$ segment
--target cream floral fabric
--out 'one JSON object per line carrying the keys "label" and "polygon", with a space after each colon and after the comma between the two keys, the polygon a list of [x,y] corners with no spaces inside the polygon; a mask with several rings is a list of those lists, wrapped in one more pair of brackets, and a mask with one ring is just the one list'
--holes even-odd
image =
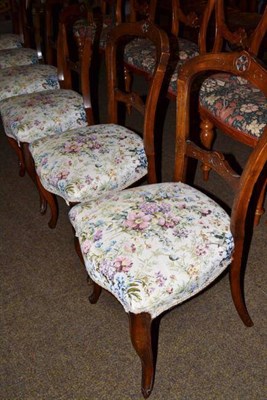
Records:
{"label": "cream floral fabric", "polygon": [[112,124],[99,124],[69,131],[62,134],[46,137],[31,143],[30,148],[36,166],[36,170],[45,189],[64,198],[67,203],[75,203],[97,198],[106,192],[124,189],[140,179],[147,174],[147,162],[142,139],[135,133],[123,127]]}
{"label": "cream floral fabric", "polygon": [[11,49],[17,48],[21,48],[22,46],[22,41],[20,35],[10,33],[6,33],[4,34],[0,34],[0,50]]}
{"label": "cream floral fabric", "polygon": [[1,100],[14,96],[17,96],[23,94],[43,91],[44,90],[55,89],[59,89],[59,84],[57,74],[57,68],[53,66],[47,65],[37,64],[26,66],[19,66],[5,69],[1,70],[0,89],[0,111],[1,109]]}
{"label": "cream floral fabric", "polygon": [[38,57],[36,50],[28,48],[26,48],[20,47],[22,48],[1,50],[0,53],[0,69],[8,68],[16,66],[21,66],[40,63],[39,62]]}
{"label": "cream floral fabric", "polygon": [[227,124],[231,127],[248,135],[258,139],[262,134],[267,123],[267,100],[265,95],[259,89],[255,87],[243,78],[223,73],[216,74],[204,81],[200,91],[200,104],[225,124]]}
{"label": "cream floral fabric", "polygon": [[6,135],[13,138],[19,142],[25,142],[29,143],[44,136],[62,132],[87,125],[86,115],[82,96],[75,91],[59,89],[60,90],[51,90],[17,96],[3,100],[1,104],[1,114],[4,128]]}
{"label": "cream floral fabric", "polygon": [[150,313],[153,318],[196,294],[220,275],[231,261],[234,246],[229,217],[223,209],[204,194],[186,184],[178,183],[165,183],[138,187],[111,194],[94,201],[90,201],[74,206],[69,213],[69,217],[78,238],[88,274],[97,283],[109,291],[120,301],[126,312],[138,313],[145,312]]}

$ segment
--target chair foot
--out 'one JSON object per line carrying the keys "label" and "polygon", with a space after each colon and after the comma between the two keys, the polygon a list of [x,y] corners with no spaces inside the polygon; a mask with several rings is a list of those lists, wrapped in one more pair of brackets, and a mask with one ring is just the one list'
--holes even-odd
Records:
{"label": "chair foot", "polygon": [[41,209],[42,211],[42,206],[44,207],[43,209],[47,207],[46,204],[48,204],[50,208],[51,216],[48,225],[53,230],[56,226],[58,218],[58,207],[57,203],[56,198],[53,194],[49,192],[43,187],[38,175],[36,173],[36,180],[38,187],[42,204]]}
{"label": "chair foot", "polygon": [[152,392],[154,380],[154,358],[152,344],[152,334],[151,330],[152,319],[149,313],[143,313],[137,314],[129,313],[129,321],[131,340],[134,348],[140,358],[142,366],[142,379],[141,390],[144,398],[148,398]]}
{"label": "chair foot", "polygon": [[89,300],[91,304],[95,304],[98,300],[100,296],[102,289],[103,288],[94,282],[93,283],[93,293],[89,296]]}
{"label": "chair foot", "polygon": [[242,288],[241,283],[239,271],[237,274],[232,268],[230,271],[230,283],[232,298],[236,309],[243,323],[248,327],[250,327],[254,325],[252,320],[248,312],[245,302]]}

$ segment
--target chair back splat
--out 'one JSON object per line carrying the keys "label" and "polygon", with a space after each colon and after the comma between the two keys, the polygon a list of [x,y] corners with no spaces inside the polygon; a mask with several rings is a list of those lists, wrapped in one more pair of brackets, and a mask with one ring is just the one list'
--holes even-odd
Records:
{"label": "chair back splat", "polygon": [[[152,183],[157,181],[155,163],[154,133],[155,129],[155,120],[158,100],[160,95],[161,88],[169,58],[169,44],[167,36],[163,31],[157,29],[156,26],[148,21],[142,21],[135,23],[122,24],[119,29],[114,29],[110,35],[110,40],[106,49],[107,78],[109,98],[108,107],[108,114],[109,122],[118,123],[118,103],[124,103],[128,110],[134,108],[143,115],[144,119],[143,132],[143,136],[145,148],[148,159],[149,170],[148,175],[148,181]],[[145,102],[139,94],[133,91],[122,90],[119,85],[119,74],[114,73],[120,64],[117,59],[120,45],[123,37],[127,39],[135,37],[142,38],[146,38],[152,42],[156,49],[161,49],[161,52],[157,51],[155,67],[153,74],[153,78],[150,82],[149,90]]]}

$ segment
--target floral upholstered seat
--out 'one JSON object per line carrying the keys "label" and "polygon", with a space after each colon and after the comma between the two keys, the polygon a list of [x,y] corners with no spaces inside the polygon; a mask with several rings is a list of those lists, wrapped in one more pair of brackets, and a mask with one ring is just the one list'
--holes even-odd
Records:
{"label": "floral upholstered seat", "polygon": [[21,66],[35,64],[39,63],[38,54],[37,56],[37,51],[33,49],[21,47],[22,48],[1,50],[0,53],[0,69],[13,67],[16,66]]}
{"label": "floral upholstered seat", "polygon": [[[154,69],[156,55],[155,54],[155,47],[153,47],[149,41],[142,39],[135,39],[128,43],[125,48],[124,57],[124,62],[134,68],[145,73],[151,77],[153,73]],[[199,53],[198,47],[195,43],[185,39],[179,38],[178,41],[178,49],[175,53],[172,63],[174,65],[170,65],[171,75],[169,78],[169,91],[176,97],[177,87],[177,79],[180,67],[184,64],[185,61],[198,55]]]}
{"label": "floral upholstered seat", "polygon": [[6,99],[1,102],[1,115],[6,135],[16,140],[18,143],[25,142],[29,143],[44,136],[51,134],[60,133],[67,130],[87,125],[86,115],[82,96],[74,91],[61,89],[59,90],[51,90],[22,95]]}
{"label": "floral upholstered seat", "polygon": [[75,206],[70,211],[69,216],[79,241],[85,264],[88,273],[94,281],[109,291],[120,301],[126,312],[138,313],[147,312],[153,318],[200,291],[216,278],[230,264],[234,247],[229,217],[221,207],[201,192],[183,183],[164,183],[129,189],[100,199]]}
{"label": "floral upholstered seat", "polygon": [[[93,23],[92,28],[92,39],[93,41],[98,40],[99,42],[99,47],[100,51],[105,49],[108,35],[112,28],[116,25],[114,20],[113,19],[110,15],[105,15],[103,18],[103,23],[102,21],[101,26],[96,22]],[[86,20],[79,20],[77,21],[76,21],[73,27],[73,31],[74,35],[78,35],[77,34],[81,35],[88,25],[88,21]],[[100,27],[100,32],[99,30]]]}
{"label": "floral upholstered seat", "polygon": [[31,65],[12,67],[1,70],[0,89],[0,111],[1,109],[1,101],[6,98],[23,94],[46,90],[55,89],[59,89],[59,84],[56,67],[48,65],[36,64]]}
{"label": "floral upholstered seat", "polygon": [[258,139],[262,134],[267,123],[267,106],[266,95],[246,80],[240,77],[227,74],[216,74],[204,81],[200,91],[200,105],[225,124],[232,128],[242,132],[244,134]]}
{"label": "floral upholstered seat", "polygon": [[10,49],[21,48],[23,44],[22,43],[21,36],[17,34],[10,33],[6,33],[4,34],[0,34],[0,50]]}
{"label": "floral upholstered seat", "polygon": [[107,191],[120,190],[131,185],[147,174],[147,162],[142,139],[131,131],[123,127],[112,124],[99,124],[69,131],[61,135],[54,135],[32,142],[29,147],[35,163],[37,173],[43,186],[46,190],[62,197],[68,203],[82,202],[90,198],[97,198]]}

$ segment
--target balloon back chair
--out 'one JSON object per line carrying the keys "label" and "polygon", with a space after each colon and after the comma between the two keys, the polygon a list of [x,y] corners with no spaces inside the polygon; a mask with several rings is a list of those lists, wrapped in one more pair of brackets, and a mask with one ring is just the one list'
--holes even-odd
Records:
{"label": "balloon back chair", "polygon": [[[167,35],[153,24],[141,21],[134,23],[123,23],[114,28],[110,33],[106,53],[108,91],[108,123],[93,125],[84,128],[71,130],[59,135],[55,135],[37,140],[31,143],[30,149],[35,165],[42,194],[46,198],[51,210],[50,227],[55,227],[58,216],[58,210],[55,195],[59,195],[70,205],[91,199],[95,199],[109,192],[121,190],[134,184],[147,177],[149,182],[156,182],[154,136],[156,110],[163,81],[169,57],[169,48]],[[148,95],[145,100],[136,92],[131,93],[125,92],[121,78],[121,69],[123,65],[121,50],[125,37],[147,37],[153,42],[157,49],[157,61],[156,66]],[[143,116],[143,128],[140,134],[119,124],[121,105],[131,106]]]}
{"label": "balloon back chair", "polygon": [[[242,294],[241,267],[247,247],[244,243],[245,237],[249,230],[246,223],[250,215],[253,193],[259,179],[266,177],[267,157],[267,128],[264,132],[251,153],[240,176],[229,165],[220,149],[208,151],[200,145],[200,139],[195,131],[193,141],[189,125],[191,121],[189,104],[194,80],[199,73],[205,73],[206,69],[221,70],[228,70],[244,79],[249,79],[263,87],[267,77],[266,70],[247,52],[225,54],[221,53],[202,55],[188,61],[181,69],[178,80],[175,165],[174,182],[146,185],[124,190],[101,198],[76,205],[69,211],[69,218],[76,234],[76,250],[83,260],[88,273],[93,282],[93,292],[89,299],[91,303],[96,303],[103,287],[116,297],[128,314],[130,334],[133,346],[141,360],[142,370],[142,394],[146,398],[151,394],[155,371],[155,349],[152,345],[152,338],[157,337],[155,318],[200,292],[214,281],[229,267],[233,301],[245,325],[252,326],[252,321],[247,311]],[[231,217],[219,203],[198,189],[185,183],[187,167],[191,158],[200,162],[204,161],[230,185],[234,193]],[[223,192],[221,188],[212,195],[220,196]]]}
{"label": "balloon back chair", "polygon": [[[212,74],[204,81],[201,87],[199,100],[201,139],[206,148],[211,147],[215,137],[215,132],[220,132],[235,138],[239,141],[251,147],[255,147],[264,130],[264,128],[267,123],[267,103],[266,99],[267,91],[267,86],[256,88],[254,83],[244,79],[237,75],[230,75],[227,71],[222,73]],[[267,6],[257,27],[248,39],[248,51],[256,56],[266,34],[267,25]],[[261,216],[264,212],[263,206],[266,184],[264,184],[255,216],[255,224],[258,224]],[[210,167],[203,163],[203,170],[204,180],[208,179]],[[240,64],[240,69],[245,68],[245,65]],[[244,58],[244,64],[248,61]],[[258,80],[263,79],[259,75]]]}
{"label": "balloon back chair", "polygon": [[[58,77],[61,88],[57,90],[52,89],[48,90],[37,91],[7,98],[1,102],[1,114],[4,130],[10,144],[15,150],[19,159],[20,171],[20,175],[24,176],[25,168],[32,179],[36,184],[36,174],[29,151],[29,143],[39,138],[57,133],[58,135],[67,130],[86,126],[93,123],[93,119],[91,107],[90,88],[88,75],[90,68],[92,50],[91,31],[89,25],[85,31],[76,34],[75,38],[76,44],[76,51],[74,51],[72,32],[72,27],[75,20],[85,16],[86,11],[78,4],[73,4],[63,9],[60,15],[59,22],[58,53]],[[72,89],[74,72],[81,74],[81,86],[82,94]],[[41,211],[44,212],[46,205],[44,201]]]}
{"label": "balloon back chair", "polygon": [[16,66],[20,66],[36,64],[43,60],[42,46],[41,45],[40,24],[41,6],[38,1],[31,1],[27,8],[27,1],[21,1],[19,6],[20,10],[21,23],[23,30],[23,47],[21,42],[15,39],[13,34],[9,34],[3,35],[3,40],[0,36],[0,69]]}

